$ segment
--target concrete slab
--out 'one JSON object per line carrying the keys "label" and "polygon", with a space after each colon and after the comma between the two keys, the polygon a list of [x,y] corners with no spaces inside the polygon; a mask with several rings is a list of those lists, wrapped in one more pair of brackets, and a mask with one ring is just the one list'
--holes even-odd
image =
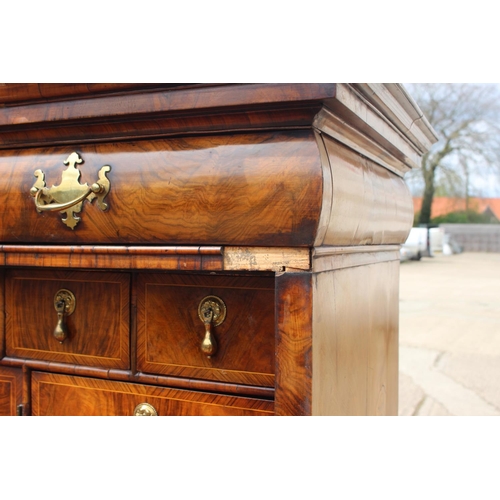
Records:
{"label": "concrete slab", "polygon": [[500,415],[500,299],[500,254],[482,253],[464,253],[458,255],[424,258],[420,261],[403,262],[401,266],[400,298],[400,415]]}
{"label": "concrete slab", "polygon": [[441,372],[459,383],[463,386],[475,392],[486,401],[500,411],[500,362],[497,356],[492,356],[472,354],[447,354],[441,358],[440,367]]}

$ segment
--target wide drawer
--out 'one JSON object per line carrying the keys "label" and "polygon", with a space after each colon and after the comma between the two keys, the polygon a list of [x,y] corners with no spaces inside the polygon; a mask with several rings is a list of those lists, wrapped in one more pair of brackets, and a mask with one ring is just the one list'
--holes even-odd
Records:
{"label": "wide drawer", "polygon": [[[68,244],[137,244],[309,246],[314,242],[322,201],[322,167],[314,134],[309,131],[292,131],[285,133],[263,133],[115,143],[7,151],[0,151],[0,242]],[[96,183],[103,192],[98,193],[87,191]]]}
{"label": "wide drawer", "polygon": [[[273,415],[274,403],[266,400],[197,392],[121,382],[46,373],[34,372],[32,376],[32,414],[36,416],[131,416],[136,412],[144,414],[152,407],[159,416],[208,416]],[[137,408],[143,403],[148,405]]]}
{"label": "wide drawer", "polygon": [[[274,387],[275,359],[275,320],[274,311],[275,297],[274,278],[269,276],[228,276],[165,274],[143,274],[138,276],[138,315],[137,366],[140,371],[158,374]],[[207,327],[203,319],[203,304],[221,300],[226,317],[219,325],[215,319],[209,326],[215,345],[215,351],[212,355],[202,349],[202,343],[206,339]]]}
{"label": "wide drawer", "polygon": [[[130,368],[129,338],[130,308],[130,276],[123,273],[76,271],[49,271],[7,270],[6,275],[6,352],[8,356],[110,368]],[[67,291],[73,295],[74,311],[70,314],[64,313],[60,319],[57,309],[58,297],[69,302]],[[54,332],[61,319],[63,323],[68,336],[62,341],[54,336]]]}

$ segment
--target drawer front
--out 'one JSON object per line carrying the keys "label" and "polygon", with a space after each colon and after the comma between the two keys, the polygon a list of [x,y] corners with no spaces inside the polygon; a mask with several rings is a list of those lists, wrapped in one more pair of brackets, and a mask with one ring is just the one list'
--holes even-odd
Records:
{"label": "drawer front", "polygon": [[128,383],[38,372],[32,374],[32,414],[36,416],[132,416],[139,405],[146,403],[152,406],[159,416],[231,416],[272,415],[274,410],[273,402],[259,399],[213,394]]}
{"label": "drawer front", "polygon": [[[91,366],[114,368],[129,368],[130,279],[128,274],[101,272],[42,271],[12,270],[6,272],[6,351],[8,356],[52,361]],[[55,306],[61,290],[72,292],[74,300],[74,310],[69,316],[65,313],[61,319]],[[53,334],[58,325],[67,331],[67,336],[62,342]]]}
{"label": "drawer front", "polygon": [[16,415],[16,409],[18,404],[21,404],[22,394],[22,372],[20,369],[1,367],[0,365],[0,416],[12,416]]}
{"label": "drawer front", "polygon": [[[275,359],[274,278],[265,276],[217,276],[158,274],[140,274],[138,280],[138,338],[137,343],[138,369],[144,372],[245,384],[249,385],[274,386]],[[225,320],[219,325],[212,323],[209,327],[216,344],[216,352],[209,356],[202,349],[202,343],[206,336],[207,328],[200,316],[200,305],[207,297],[220,299],[225,307]]]}
{"label": "drawer front", "polygon": [[[263,133],[192,137],[72,146],[5,151],[0,151],[0,207],[0,238],[1,242],[68,244],[133,244],[216,245],[309,246],[314,242],[322,201],[322,167],[315,135],[310,131],[291,131],[284,133]],[[63,212],[56,207],[80,200],[94,183],[108,183],[109,190],[76,204]]]}

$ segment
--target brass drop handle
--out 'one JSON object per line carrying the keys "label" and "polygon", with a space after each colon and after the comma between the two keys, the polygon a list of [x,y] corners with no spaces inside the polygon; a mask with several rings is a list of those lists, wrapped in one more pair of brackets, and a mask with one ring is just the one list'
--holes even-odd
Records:
{"label": "brass drop handle", "polygon": [[218,296],[206,296],[200,303],[198,309],[198,314],[205,327],[205,332],[203,340],[201,344],[201,350],[209,359],[217,353],[218,347],[217,341],[214,332],[214,328],[220,325],[225,320],[226,314],[226,305]]}
{"label": "brass drop handle", "polygon": [[94,183],[88,188],[86,192],[73,200],[69,201],[65,203],[52,203],[48,204],[40,203],[40,197],[45,196],[49,196],[49,190],[46,188],[38,189],[40,190],[32,189],[35,197],[35,204],[36,208],[39,212],[48,211],[61,211],[72,207],[80,203],[86,199],[91,193],[98,194],[104,192],[105,187],[97,183]]}
{"label": "brass drop handle", "polygon": [[151,404],[147,403],[141,403],[136,406],[133,416],[158,416],[158,414],[156,410]]}
{"label": "brass drop handle", "polygon": [[201,347],[202,352],[210,358],[210,357],[216,353],[217,349],[217,342],[215,337],[212,332],[213,310],[209,309],[204,312],[204,319],[205,333],[204,338],[202,342]]}
{"label": "brass drop handle", "polygon": [[70,291],[65,289],[61,289],[54,295],[54,307],[57,313],[57,323],[53,333],[54,337],[61,343],[69,336],[69,332],[65,318],[73,313],[76,305],[76,300],[74,294]]}
{"label": "brass drop handle", "polygon": [[30,189],[30,193],[34,198],[36,210],[40,212],[49,212],[58,211],[63,215],[67,215],[62,220],[65,225],[74,230],[80,220],[77,214],[81,212],[85,200],[91,202],[96,198],[98,207],[105,212],[109,206],[104,201],[110,190],[110,182],[106,175],[111,171],[111,166],[107,165],[102,166],[98,173],[98,180],[89,186],[87,183],[81,184],[79,180],[81,173],[77,165],[84,163],[78,152],[72,152],[64,162],[69,167],[61,173],[61,184],[47,188],[45,178],[45,173],[39,169],[35,170],[34,175],[37,180]]}

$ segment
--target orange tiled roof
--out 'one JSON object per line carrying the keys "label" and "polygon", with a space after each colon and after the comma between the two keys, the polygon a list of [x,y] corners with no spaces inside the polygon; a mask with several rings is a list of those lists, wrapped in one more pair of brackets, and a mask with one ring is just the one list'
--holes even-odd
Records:
{"label": "orange tiled roof", "polygon": [[[434,197],[431,212],[431,217],[436,217],[453,212],[461,211],[465,211],[466,207],[465,199],[461,198]],[[479,213],[484,213],[489,208],[496,218],[500,220],[500,198],[479,198],[471,197],[469,200],[469,209],[473,210]],[[420,212],[422,201],[422,197],[414,197],[413,200],[414,209],[415,213]]]}

